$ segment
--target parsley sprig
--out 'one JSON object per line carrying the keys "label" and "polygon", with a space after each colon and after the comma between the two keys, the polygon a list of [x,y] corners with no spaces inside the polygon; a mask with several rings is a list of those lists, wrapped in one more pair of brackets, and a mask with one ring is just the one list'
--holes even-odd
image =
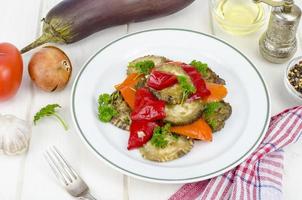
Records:
{"label": "parsley sprig", "polygon": [[192,94],[196,92],[196,88],[191,84],[190,85],[186,77],[181,75],[179,75],[178,77],[177,75],[178,82],[180,85],[183,91],[182,98],[182,99],[181,103],[185,103],[183,102],[188,98],[190,94]]}
{"label": "parsley sprig", "polygon": [[149,60],[145,60],[145,61],[138,62],[133,66],[140,72],[138,73],[144,74],[146,75],[150,73],[151,69],[155,66],[155,63],[153,61]]}
{"label": "parsley sprig", "polygon": [[213,102],[206,104],[206,106],[204,112],[204,113],[206,116],[207,117],[211,116],[215,111],[216,113],[217,109],[219,109],[221,105],[220,102]]}
{"label": "parsley sprig", "polygon": [[214,119],[211,119],[207,120],[207,122],[210,126],[211,127],[215,129],[217,126],[218,125],[216,120]]}
{"label": "parsley sprig", "polygon": [[98,107],[98,116],[101,122],[107,122],[111,121],[112,118],[118,114],[118,113],[112,105],[112,103],[111,105],[112,99],[110,95],[106,93],[99,95],[98,102],[99,106]]}
{"label": "parsley sprig", "polygon": [[206,63],[202,63],[201,61],[194,60],[189,64],[192,66],[196,68],[202,75],[206,77],[208,74],[208,70],[207,72],[208,66]]}
{"label": "parsley sprig", "polygon": [[170,131],[171,126],[170,124],[166,124],[162,127],[159,126],[154,129],[152,138],[151,139],[151,144],[158,148],[164,148],[168,145],[169,141],[166,138],[167,135],[172,133]]}
{"label": "parsley sprig", "polygon": [[63,126],[65,130],[68,130],[68,127],[66,123],[61,117],[59,114],[57,114],[56,108],[61,108],[61,106],[57,104],[50,104],[46,106],[41,108],[40,111],[35,114],[34,118],[34,122],[35,126],[37,122],[38,121],[42,118],[50,116],[53,116],[60,121],[60,122]]}
{"label": "parsley sprig", "polygon": [[206,104],[206,106],[204,111],[204,115],[205,119],[209,125],[213,128],[216,128],[217,126],[217,120],[216,122],[215,118],[212,118],[213,114],[221,107],[221,103],[219,102],[213,102]]}

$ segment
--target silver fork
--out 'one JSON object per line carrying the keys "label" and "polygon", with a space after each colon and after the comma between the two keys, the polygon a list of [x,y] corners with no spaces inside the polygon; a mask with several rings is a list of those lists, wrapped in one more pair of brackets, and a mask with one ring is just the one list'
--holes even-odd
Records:
{"label": "silver fork", "polygon": [[83,180],[63,157],[56,147],[54,146],[53,146],[48,148],[44,155],[47,161],[58,180],[59,180],[68,193],[73,196],[83,200],[96,200],[89,192],[89,188],[85,182]]}

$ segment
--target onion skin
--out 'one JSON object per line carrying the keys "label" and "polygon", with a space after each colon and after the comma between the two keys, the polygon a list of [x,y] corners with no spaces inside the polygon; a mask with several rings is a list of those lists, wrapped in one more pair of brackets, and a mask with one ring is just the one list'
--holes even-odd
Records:
{"label": "onion skin", "polygon": [[45,91],[50,92],[61,90],[66,86],[70,78],[72,71],[72,66],[70,61],[66,54],[61,50],[59,48],[51,46],[45,46],[40,50],[33,55],[29,63],[29,74],[33,82],[41,89]]}
{"label": "onion skin", "polygon": [[109,27],[135,22],[143,21],[159,17],[166,16],[181,10],[191,4],[195,0],[63,0],[49,11],[47,15],[43,20],[43,34],[38,39],[21,50],[22,54],[36,47],[49,42],[56,43],[63,43],[67,44],[76,42],[94,33]]}

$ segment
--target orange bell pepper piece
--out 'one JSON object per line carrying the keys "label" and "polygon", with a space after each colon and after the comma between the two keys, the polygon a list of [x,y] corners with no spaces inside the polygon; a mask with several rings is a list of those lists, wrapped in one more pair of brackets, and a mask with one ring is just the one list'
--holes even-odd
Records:
{"label": "orange bell pepper piece", "polygon": [[115,86],[116,89],[121,92],[121,96],[122,95],[124,99],[130,107],[132,110],[134,107],[135,101],[135,97],[136,91],[135,86],[138,82],[139,80],[143,75],[135,73],[133,73],[129,75],[128,76],[122,83]]}
{"label": "orange bell pepper piece", "polygon": [[199,119],[191,124],[180,126],[174,126],[170,128],[171,132],[190,137],[190,138],[197,139],[205,141],[212,141],[212,130],[208,124],[202,119]]}
{"label": "orange bell pepper piece", "polygon": [[122,95],[124,99],[132,110],[134,109],[135,99],[136,90],[134,88],[130,87],[125,87],[121,89],[120,88],[121,95]]}
{"label": "orange bell pepper piece", "polygon": [[206,83],[207,89],[210,90],[211,94],[211,95],[206,98],[205,101],[210,102],[217,101],[221,101],[225,96],[226,98],[227,93],[228,93],[227,89],[224,85],[212,83]]}

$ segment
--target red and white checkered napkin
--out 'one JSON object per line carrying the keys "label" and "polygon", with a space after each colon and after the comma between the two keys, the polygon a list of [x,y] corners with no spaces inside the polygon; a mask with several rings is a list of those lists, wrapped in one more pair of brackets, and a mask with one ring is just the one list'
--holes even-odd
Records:
{"label": "red and white checkered napkin", "polygon": [[279,114],[271,118],[270,126],[266,135],[262,142],[255,152],[248,157],[248,159],[232,170],[220,176],[204,181],[194,183],[186,184],[179,189],[174,195],[170,197],[170,200],[182,200],[203,199],[220,200],[256,200],[260,199],[267,200],[275,200],[282,199],[282,184],[283,162],[283,152],[282,148],[297,141],[302,134],[302,106],[286,110]]}

